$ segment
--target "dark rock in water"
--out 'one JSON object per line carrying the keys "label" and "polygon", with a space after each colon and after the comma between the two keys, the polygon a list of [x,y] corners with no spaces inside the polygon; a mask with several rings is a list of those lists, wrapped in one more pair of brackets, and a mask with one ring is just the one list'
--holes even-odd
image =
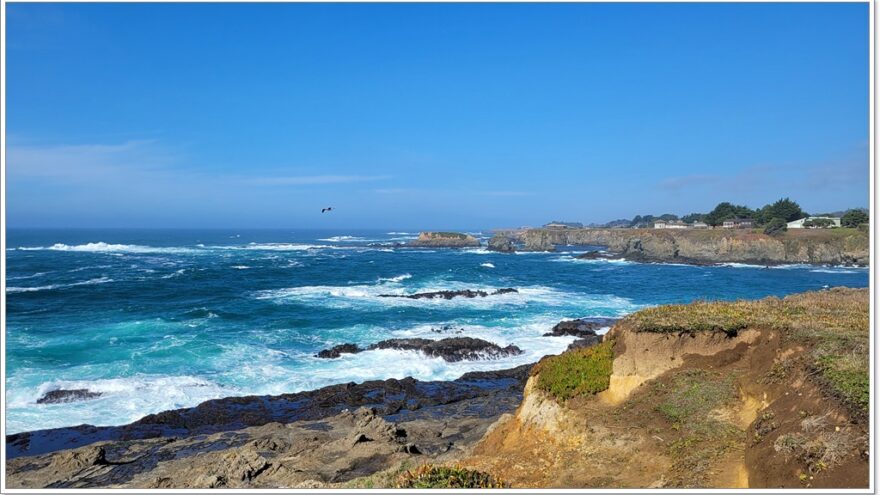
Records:
{"label": "dark rock in water", "polygon": [[384,340],[370,346],[369,349],[385,349],[416,350],[432,357],[440,357],[447,361],[452,362],[466,360],[491,359],[521,354],[523,351],[513,344],[503,348],[485,340],[466,337],[454,337],[435,340],[417,338]]}
{"label": "dark rock in water", "polygon": [[478,290],[448,290],[401,295],[393,294],[382,294],[377,297],[396,298],[421,299],[431,299],[440,298],[449,300],[455,297],[463,297],[467,298],[486,297],[492,295],[501,295],[511,293],[518,293],[517,289],[511,288],[504,288],[489,292]]}
{"label": "dark rock in water", "polygon": [[363,350],[355,344],[345,343],[333,347],[329,349],[322,350],[316,354],[316,357],[323,358],[338,358],[344,353],[357,353]]}
{"label": "dark rock in water", "polygon": [[618,320],[613,318],[582,318],[584,319],[569,320],[563,321],[554,326],[550,332],[544,334],[543,336],[566,336],[587,337],[596,335],[596,331],[602,328],[611,326]]}
{"label": "dark rock in water", "polygon": [[509,237],[500,235],[496,235],[489,240],[487,248],[492,251],[505,252],[514,252],[516,249],[515,240]]}
{"label": "dark rock in water", "polygon": [[567,350],[571,350],[589,347],[591,347],[598,344],[602,342],[602,337],[597,335],[591,335],[576,340],[570,344],[567,348]]}
{"label": "dark rock in water", "polygon": [[621,255],[605,252],[607,251],[590,251],[579,255],[575,258],[582,259],[589,259],[587,260],[596,259],[624,259]]}
{"label": "dark rock in water", "polygon": [[87,400],[99,397],[103,394],[99,392],[93,392],[87,389],[72,389],[68,390],[62,389],[58,389],[46,393],[36,401],[39,404],[49,404],[64,403]]}
{"label": "dark rock in water", "polygon": [[338,358],[343,353],[357,353],[369,350],[382,349],[415,350],[419,351],[431,357],[440,357],[447,361],[453,362],[465,360],[492,359],[521,354],[522,350],[516,346],[512,345],[503,348],[488,341],[466,337],[449,337],[438,340],[419,338],[407,338],[383,340],[364,349],[350,343],[338,345],[332,348],[321,351],[315,356],[321,358]]}

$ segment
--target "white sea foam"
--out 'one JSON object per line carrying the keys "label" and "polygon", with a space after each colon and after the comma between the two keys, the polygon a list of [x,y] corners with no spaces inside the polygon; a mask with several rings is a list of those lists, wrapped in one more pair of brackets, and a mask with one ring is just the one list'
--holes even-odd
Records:
{"label": "white sea foam", "polygon": [[401,275],[385,278],[380,277],[377,282],[385,282],[398,283],[404,280],[412,278],[412,274],[406,273]]}
{"label": "white sea foam", "polygon": [[400,235],[411,236],[415,236],[417,235],[416,233],[404,232],[388,232],[385,234],[390,235]]}
{"label": "white sea foam", "polygon": [[860,273],[860,271],[852,269],[832,268],[820,268],[816,269],[813,269],[809,272],[818,273],[843,274],[853,274]]}
{"label": "white sea foam", "polygon": [[328,238],[318,239],[316,240],[327,242],[360,242],[367,241],[367,239],[360,237],[354,236],[342,235],[340,236],[333,236]]}
{"label": "white sea foam", "polygon": [[7,280],[21,280],[35,278],[45,275],[46,275],[47,272],[38,272],[33,274],[24,276],[7,276]]}
{"label": "white sea foam", "polygon": [[159,247],[138,245],[120,244],[110,244],[103,242],[91,242],[91,243],[76,245],[70,245],[59,243],[46,247],[19,247],[18,250],[29,251],[40,251],[44,250],[70,252],[106,253],[113,254],[130,253],[135,254],[158,253],[190,253],[197,252],[197,250],[179,247]]}
{"label": "white sea foam", "polygon": [[179,269],[169,274],[161,276],[160,278],[165,279],[175,278],[180,276],[184,274],[186,271],[186,269]]}
{"label": "white sea foam", "polygon": [[[139,419],[144,415],[170,409],[193,406],[206,400],[240,394],[236,389],[221,386],[202,378],[187,376],[141,376],[123,378],[88,380],[60,380],[45,382],[34,388],[24,389],[11,393],[7,391],[7,406],[16,412],[8,417],[7,428],[12,432],[41,428],[51,428],[71,425],[71,418],[75,418],[75,424],[86,423],[99,426],[125,424]],[[60,389],[86,389],[103,395],[91,400],[70,403],[37,405],[35,401],[47,392]]]}
{"label": "white sea foam", "polygon": [[44,286],[32,287],[6,287],[6,292],[9,293],[34,292],[48,290],[63,289],[77,286],[101,284],[115,281],[113,279],[106,277],[101,277],[84,281],[65,284],[53,284]]}
{"label": "white sea foam", "polygon": [[231,267],[231,268],[239,270],[249,269],[252,267],[245,265],[235,265]]}
{"label": "white sea foam", "polygon": [[495,268],[495,265],[491,263],[487,262],[485,263],[483,263],[479,266],[483,267],[488,268]]}

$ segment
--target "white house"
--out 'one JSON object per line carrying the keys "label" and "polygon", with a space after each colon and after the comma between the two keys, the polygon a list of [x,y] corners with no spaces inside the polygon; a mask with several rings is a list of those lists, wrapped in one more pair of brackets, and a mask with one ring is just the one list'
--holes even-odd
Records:
{"label": "white house", "polygon": [[679,220],[674,220],[672,221],[658,221],[654,222],[654,229],[684,229],[688,227],[687,224]]}
{"label": "white house", "polygon": [[829,220],[833,223],[829,227],[841,227],[841,217],[806,217],[801,219],[800,219],[787,223],[787,228],[792,229],[811,228],[815,228],[817,227],[806,226],[805,228],[804,223],[810,220],[816,220],[820,219]]}
{"label": "white house", "polygon": [[705,222],[697,221],[692,224],[693,229],[707,229],[710,227]]}
{"label": "white house", "polygon": [[751,228],[753,224],[752,219],[742,218],[734,218],[732,219],[724,220],[722,224],[722,228]]}

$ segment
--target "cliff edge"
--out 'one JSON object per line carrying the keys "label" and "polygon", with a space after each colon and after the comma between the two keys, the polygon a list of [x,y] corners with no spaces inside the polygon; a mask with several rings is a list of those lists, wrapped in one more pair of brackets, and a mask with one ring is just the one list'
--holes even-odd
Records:
{"label": "cliff edge", "polygon": [[869,237],[867,232],[849,228],[832,229],[799,229],[772,236],[748,229],[678,230],[643,229],[531,229],[515,232],[503,232],[496,235],[505,239],[514,238],[523,245],[523,249],[535,251],[551,251],[560,245],[600,245],[624,258],[641,261],[692,263],[715,263],[732,262],[762,264],[800,263],[868,266],[869,260]]}
{"label": "cliff edge", "polygon": [[453,232],[420,232],[419,237],[415,240],[409,242],[406,246],[413,247],[452,247],[456,248],[465,247],[480,247],[480,241],[471,235]]}
{"label": "cliff edge", "polygon": [[868,486],[868,353],[869,311],[868,290],[842,288],[755,301],[664,306],[638,312],[617,324],[599,345],[545,358],[534,368],[525,388],[523,402],[514,414],[505,416],[488,431],[463,466],[490,473],[515,487],[660,488],[807,488],[864,488]]}

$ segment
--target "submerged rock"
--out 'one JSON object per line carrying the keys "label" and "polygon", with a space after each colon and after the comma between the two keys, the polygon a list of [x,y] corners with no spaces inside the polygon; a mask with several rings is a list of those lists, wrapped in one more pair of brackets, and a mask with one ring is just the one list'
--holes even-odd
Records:
{"label": "submerged rock", "polygon": [[68,390],[64,389],[58,389],[47,392],[37,400],[37,404],[49,404],[64,403],[87,400],[99,397],[103,394],[99,392],[94,392],[87,389],[72,389]]}
{"label": "submerged rock", "polygon": [[473,298],[480,297],[486,297],[492,295],[501,295],[511,293],[518,293],[517,289],[511,288],[503,288],[490,292],[479,290],[473,290],[469,289],[461,290],[447,290],[409,294],[404,295],[392,294],[381,294],[377,297],[394,298],[423,299],[431,299],[440,298],[448,300],[457,297]]}

